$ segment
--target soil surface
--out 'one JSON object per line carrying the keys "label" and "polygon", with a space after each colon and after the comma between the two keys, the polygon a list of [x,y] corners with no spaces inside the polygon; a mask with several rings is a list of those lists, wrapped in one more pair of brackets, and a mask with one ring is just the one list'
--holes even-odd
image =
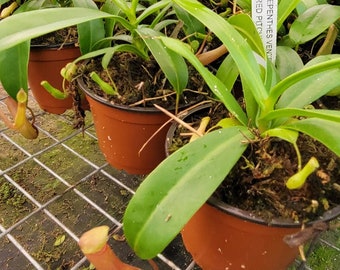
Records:
{"label": "soil surface", "polygon": [[76,44],[78,40],[78,36],[76,27],[71,27],[69,28],[61,29],[56,31],[39,37],[31,40],[31,45],[36,46],[62,46],[65,44]]}
{"label": "soil surface", "polygon": [[[176,94],[172,87],[165,77],[157,63],[152,58],[148,60],[144,60],[139,57],[129,53],[117,53],[112,58],[107,70],[103,69],[100,58],[93,59],[88,63],[79,67],[84,76],[85,82],[91,91],[115,104],[144,107],[153,107],[153,104],[157,104],[163,107],[170,109],[175,107],[176,99]],[[203,91],[205,84],[202,78],[193,69],[189,67],[189,83],[180,98],[180,106],[186,106],[202,99],[205,94]],[[109,95],[103,92],[101,88],[88,76],[93,70],[106,82],[112,85],[116,85],[119,95]]]}

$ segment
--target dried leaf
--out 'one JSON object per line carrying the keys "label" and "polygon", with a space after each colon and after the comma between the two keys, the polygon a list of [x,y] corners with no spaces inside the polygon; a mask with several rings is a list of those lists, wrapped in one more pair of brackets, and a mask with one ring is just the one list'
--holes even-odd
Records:
{"label": "dried leaf", "polygon": [[56,247],[62,245],[65,240],[66,236],[65,235],[61,235],[57,237],[55,242],[54,245]]}
{"label": "dried leaf", "polygon": [[125,236],[123,235],[115,234],[112,236],[114,240],[121,242],[125,241]]}

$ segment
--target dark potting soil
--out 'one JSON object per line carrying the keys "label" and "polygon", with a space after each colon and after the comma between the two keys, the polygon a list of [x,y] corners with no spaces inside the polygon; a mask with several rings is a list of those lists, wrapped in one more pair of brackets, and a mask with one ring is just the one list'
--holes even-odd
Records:
{"label": "dark potting soil", "polygon": [[58,46],[62,47],[64,44],[68,44],[73,43],[71,44],[76,44],[78,40],[77,28],[75,27],[69,27],[71,28],[66,28],[55,31],[39,37],[35,38],[31,40],[31,45],[36,46]]}
{"label": "dark potting soil", "polygon": [[[106,99],[115,104],[126,105],[134,107],[153,107],[154,103],[168,109],[175,107],[176,99],[176,94],[172,87],[165,77],[157,63],[152,58],[148,61],[144,60],[137,56],[130,53],[118,53],[113,56],[107,70],[103,69],[100,58],[93,59],[85,65],[80,66],[79,70],[81,70],[83,76],[86,84],[94,93]],[[189,81],[187,87],[180,96],[180,106],[186,106],[190,104],[195,103],[203,98],[207,94],[204,90],[205,85],[204,81],[193,68],[189,68]],[[119,93],[119,96],[115,95],[109,95],[103,92],[100,88],[88,75],[94,70],[105,82],[111,83],[114,82]]]}

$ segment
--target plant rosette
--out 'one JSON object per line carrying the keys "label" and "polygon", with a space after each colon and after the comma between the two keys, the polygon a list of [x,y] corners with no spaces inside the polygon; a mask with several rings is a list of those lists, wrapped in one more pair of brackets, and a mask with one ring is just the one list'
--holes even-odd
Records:
{"label": "plant rosette", "polygon": [[[149,115],[161,115],[160,119],[148,126],[144,126],[149,120],[143,120],[138,125],[138,130],[123,131],[123,128],[117,128],[113,133],[105,134],[103,140],[99,139],[102,150],[106,150],[104,154],[112,165],[119,169],[124,169],[131,173],[143,174],[147,173],[164,158],[164,152],[161,146],[166,133],[160,129],[168,118],[157,111],[153,104],[158,103],[178,112],[180,106],[191,103],[189,96],[198,95],[204,84],[202,80],[197,80],[197,76],[190,75],[184,58],[166,48],[158,36],[172,35],[181,29],[174,26],[178,21],[174,15],[171,2],[167,0],[160,1],[143,6],[137,1],[133,1],[130,6],[124,1],[116,0],[110,5],[103,4],[103,10],[113,15],[106,20],[110,30],[106,32],[107,36],[94,44],[94,49],[80,57],[65,67],[62,72],[65,81],[70,82],[71,88],[76,89],[73,85],[75,78],[85,76],[84,82],[90,90],[84,90],[88,95],[91,108],[94,112],[95,123],[97,135],[108,128],[108,124],[96,124],[104,118],[95,109],[96,100],[102,105],[118,108],[133,112],[132,116],[125,118],[121,116],[117,117],[118,113],[106,111],[106,116],[113,116],[117,119],[110,121],[117,123],[119,122],[130,128],[137,111],[142,112],[146,106]],[[122,146],[121,139],[130,138],[129,147],[118,151],[118,146]],[[122,165],[133,156],[135,168],[130,165]],[[138,167],[143,159],[147,164],[146,168]],[[191,83],[196,79],[195,89],[191,88]],[[47,90],[54,90],[50,85],[45,84]],[[90,60],[85,64],[81,64],[76,67],[83,60]],[[157,153],[146,151],[153,148]],[[151,146],[153,142],[157,142],[156,146]],[[134,144],[138,148],[132,148]],[[107,119],[106,123],[111,123]],[[107,150],[112,152],[107,154]],[[142,137],[142,134],[148,137]]]}
{"label": "plant rosette", "polygon": [[[238,162],[221,185],[203,206],[196,213],[185,226],[181,232],[185,246],[199,265],[204,269],[223,269],[227,267],[231,269],[273,269],[274,265],[278,269],[285,269],[292,263],[299,253],[298,246],[304,242],[305,238],[315,236],[328,227],[325,223],[321,229],[317,229],[318,223],[308,225],[315,228],[312,235],[311,230],[303,231],[300,224],[294,221],[295,217],[307,215],[312,220],[322,215],[323,222],[327,222],[340,214],[339,207],[319,214],[316,212],[318,202],[314,199],[319,197],[319,194],[324,194],[324,198],[331,198],[330,201],[337,201],[337,197],[326,184],[319,184],[325,180],[315,175],[311,181],[317,184],[308,185],[303,192],[292,192],[284,186],[285,170],[283,166],[288,160],[280,160],[278,152],[284,151],[286,156],[281,158],[289,158],[287,149],[274,150],[277,146],[272,141],[273,147],[266,147],[267,159],[258,159],[269,161],[259,166],[248,167],[252,162],[245,157],[252,157],[252,152],[262,152],[257,145],[262,143],[254,142],[251,152],[245,154],[243,159]],[[226,124],[232,124],[229,119],[224,117],[228,114],[219,103],[215,104],[211,103],[189,110],[182,119],[186,124],[174,122],[167,133],[166,148],[167,155],[171,153],[193,140],[192,128],[203,133],[222,128]],[[315,149],[320,149],[320,154],[318,160],[325,164],[329,164],[339,160],[334,154],[320,145],[314,145],[315,141],[300,140],[307,145],[299,145],[304,154],[315,155]],[[328,170],[322,172],[322,176],[333,175],[337,164],[331,167],[326,166]],[[270,174],[256,179],[260,175],[256,174],[265,171]],[[295,159],[295,151],[291,149],[291,159]],[[269,173],[270,167],[274,170]],[[294,235],[299,233],[299,237]]]}

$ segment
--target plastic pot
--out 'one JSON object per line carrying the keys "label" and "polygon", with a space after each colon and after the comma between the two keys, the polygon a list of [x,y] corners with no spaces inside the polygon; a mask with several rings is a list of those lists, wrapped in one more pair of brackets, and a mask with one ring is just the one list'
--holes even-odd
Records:
{"label": "plastic pot", "polygon": [[63,79],[60,74],[60,70],[68,63],[80,56],[80,52],[79,48],[72,45],[67,45],[60,49],[58,47],[36,46],[31,46],[28,70],[28,77],[29,85],[33,95],[40,107],[42,109],[50,113],[61,114],[67,110],[72,108],[72,98],[70,97],[63,99],[56,99],[50,94],[40,85],[41,81],[46,80],[52,85],[58,89],[62,89],[62,81]]}
{"label": "plastic pot", "polygon": [[[291,248],[282,240],[285,236],[293,234],[301,230],[301,224],[282,222],[277,221],[269,224],[263,220],[253,217],[249,213],[225,204],[215,198],[210,198],[191,219],[187,224],[182,231],[183,240],[186,248],[192,255],[195,261],[205,270],[246,269],[255,270],[259,269],[264,270],[285,270],[292,263],[299,253],[297,247]],[[338,216],[340,212],[340,207],[336,207],[324,214],[322,221],[326,222]]]}
{"label": "plastic pot", "polygon": [[95,94],[85,85],[82,79],[78,79],[78,84],[85,94],[90,106],[100,149],[108,162],[110,164],[117,169],[126,171],[131,174],[146,174],[152,171],[165,157],[164,142],[168,127],[161,129],[145,146],[142,151],[140,151],[143,146],[150,138],[163,124],[169,120],[169,117],[155,108],[140,108],[114,104]]}

